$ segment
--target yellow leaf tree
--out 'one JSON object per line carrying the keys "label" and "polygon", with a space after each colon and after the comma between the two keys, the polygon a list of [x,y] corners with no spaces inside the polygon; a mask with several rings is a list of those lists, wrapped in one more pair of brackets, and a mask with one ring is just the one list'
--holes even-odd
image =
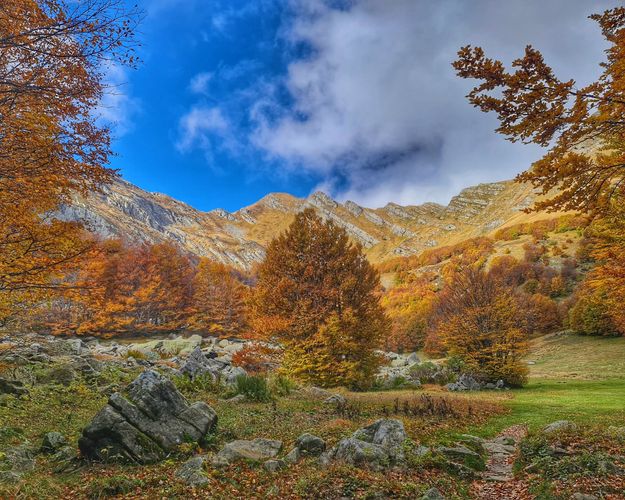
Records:
{"label": "yellow leaf tree", "polygon": [[298,214],[288,230],[269,244],[265,261],[258,267],[258,280],[251,303],[252,321],[258,335],[265,338],[279,341],[285,348],[283,367],[285,371],[302,380],[326,386],[345,385],[364,388],[371,383],[380,361],[373,350],[378,347],[389,326],[378,297],[379,275],[366,259],[360,246],[350,242],[345,230],[328,221],[324,221],[310,208]]}

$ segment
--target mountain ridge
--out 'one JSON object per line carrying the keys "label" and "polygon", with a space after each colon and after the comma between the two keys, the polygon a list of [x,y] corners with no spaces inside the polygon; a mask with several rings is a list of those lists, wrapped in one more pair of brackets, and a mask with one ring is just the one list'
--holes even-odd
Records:
{"label": "mountain ridge", "polygon": [[508,181],[480,184],[465,188],[446,206],[431,202],[404,206],[391,202],[380,208],[368,208],[351,201],[340,203],[319,190],[306,198],[299,198],[287,193],[269,193],[255,203],[232,212],[219,208],[204,212],[165,194],[148,192],[120,178],[96,193],[84,198],[75,198],[72,204],[63,207],[58,215],[65,220],[83,220],[93,232],[103,237],[119,237],[134,243],[172,241],[194,255],[206,257],[246,270],[263,259],[266,245],[290,224],[297,212],[309,207],[314,209],[323,218],[332,220],[347,231],[350,237],[362,245],[370,260],[375,263],[399,256],[416,254],[426,249],[489,233],[503,226],[547,216],[543,213],[526,214],[523,210],[533,204],[539,197],[531,186]]}

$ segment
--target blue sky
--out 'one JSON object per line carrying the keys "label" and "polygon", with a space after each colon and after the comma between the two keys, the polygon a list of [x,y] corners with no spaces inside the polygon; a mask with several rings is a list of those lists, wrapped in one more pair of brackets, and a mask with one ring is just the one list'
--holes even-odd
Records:
{"label": "blue sky", "polygon": [[595,24],[584,17],[609,6],[611,2],[575,0],[500,2],[496,1],[430,0],[353,0],[335,1],[313,0],[154,0],[138,4],[146,14],[138,32],[142,62],[136,70],[111,68],[107,76],[115,91],[103,101],[102,116],[114,122],[114,167],[121,169],[123,177],[147,190],[163,192],[203,210],[221,207],[231,211],[252,203],[271,191],[284,191],[302,197],[319,188],[341,200],[352,199],[366,206],[380,206],[391,200],[405,205],[433,201],[445,203],[461,188],[477,183],[511,178],[540,155],[538,148],[510,144],[494,134],[495,120],[471,108],[464,98],[470,83],[458,80],[449,66],[459,46],[470,43],[483,45],[487,51],[510,62],[528,42],[541,49],[557,70],[584,83],[596,78],[604,46]]}

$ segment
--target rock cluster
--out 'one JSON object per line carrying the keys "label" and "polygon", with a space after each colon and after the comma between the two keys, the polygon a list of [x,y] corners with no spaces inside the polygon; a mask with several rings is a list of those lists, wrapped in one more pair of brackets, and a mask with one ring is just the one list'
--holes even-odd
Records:
{"label": "rock cluster", "polygon": [[505,385],[502,379],[494,383],[483,383],[478,381],[470,375],[466,374],[462,374],[457,381],[446,385],[446,388],[450,391],[460,392],[465,391],[490,390],[498,390],[505,389]]}
{"label": "rock cluster", "polygon": [[322,458],[322,463],[329,463],[333,461],[341,461],[355,466],[372,468],[377,470],[393,466],[403,465],[405,459],[404,450],[404,445],[408,439],[401,421],[394,419],[381,419],[368,426],[360,429],[350,437],[342,440],[326,454]]}
{"label": "rock cluster", "polygon": [[79,442],[79,447],[83,455],[91,459],[100,460],[122,459],[140,463],[151,463],[159,460],[182,443],[190,440],[200,442],[215,429],[217,422],[217,415],[205,402],[199,402],[189,405],[171,382],[157,372],[149,370],[144,372],[128,386],[125,396],[118,392],[111,395],[107,404],[84,430]]}
{"label": "rock cluster", "polygon": [[180,369],[181,373],[188,376],[192,379],[203,375],[210,375],[214,381],[222,381],[228,384],[235,384],[237,377],[246,375],[246,371],[240,367],[236,367],[224,360],[216,358],[211,358],[201,350],[198,345],[190,354]]}

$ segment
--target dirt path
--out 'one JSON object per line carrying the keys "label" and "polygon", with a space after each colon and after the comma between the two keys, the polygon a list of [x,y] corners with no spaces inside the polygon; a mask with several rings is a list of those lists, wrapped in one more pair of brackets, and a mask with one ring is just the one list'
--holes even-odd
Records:
{"label": "dirt path", "polygon": [[527,486],[522,482],[514,481],[513,470],[513,465],[518,453],[519,443],[527,433],[527,428],[522,425],[516,425],[502,431],[497,437],[485,442],[484,446],[489,456],[486,467],[481,480],[475,482],[472,488],[476,498],[488,500],[499,500],[527,498]]}

